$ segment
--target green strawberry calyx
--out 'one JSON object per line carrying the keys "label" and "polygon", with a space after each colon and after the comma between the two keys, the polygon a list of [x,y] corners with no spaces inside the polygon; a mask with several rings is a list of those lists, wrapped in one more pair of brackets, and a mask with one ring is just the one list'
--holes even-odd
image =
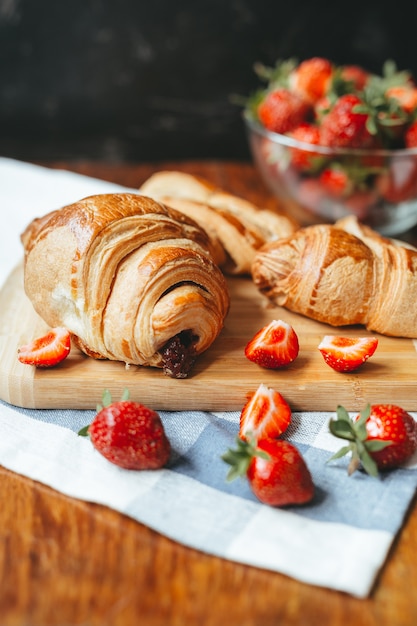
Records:
{"label": "green strawberry calyx", "polygon": [[376,439],[368,439],[368,435],[366,423],[370,416],[371,410],[369,403],[360,413],[359,418],[353,422],[344,406],[337,406],[337,419],[331,419],[329,423],[329,429],[332,434],[337,437],[350,442],[329,458],[328,462],[342,457],[350,453],[351,457],[348,468],[348,474],[351,475],[361,466],[371,477],[378,477],[378,467],[375,461],[372,457],[372,452],[377,452],[392,444],[391,441]]}
{"label": "green strawberry calyx", "polygon": [[228,482],[233,480],[240,476],[245,476],[249,467],[250,463],[254,456],[269,460],[270,456],[265,452],[257,447],[256,440],[254,436],[249,433],[245,434],[246,440],[244,440],[239,437],[236,438],[236,448],[229,448],[221,457],[224,462],[231,466],[226,478]]}

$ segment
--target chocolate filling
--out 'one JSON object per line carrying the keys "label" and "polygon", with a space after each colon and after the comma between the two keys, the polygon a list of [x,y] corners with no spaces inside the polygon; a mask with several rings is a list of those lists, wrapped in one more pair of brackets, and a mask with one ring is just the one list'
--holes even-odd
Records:
{"label": "chocolate filling", "polygon": [[191,370],[197,357],[195,345],[198,340],[198,336],[194,335],[190,329],[181,332],[173,337],[161,348],[160,353],[162,355],[163,369],[164,373],[174,378],[186,378]]}

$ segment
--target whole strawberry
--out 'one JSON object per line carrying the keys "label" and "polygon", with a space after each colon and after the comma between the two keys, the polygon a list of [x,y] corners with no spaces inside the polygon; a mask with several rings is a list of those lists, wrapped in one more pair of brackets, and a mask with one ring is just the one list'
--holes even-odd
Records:
{"label": "whole strawberry", "polygon": [[331,109],[329,113],[323,117],[320,130],[321,144],[330,147],[355,148],[368,148],[374,146],[375,142],[375,136],[369,132],[367,125],[368,114],[356,111],[363,103],[361,99],[355,94],[347,94],[340,97]]}
{"label": "whole strawberry", "polygon": [[122,468],[140,470],[161,468],[166,464],[170,455],[171,447],[158,413],[137,402],[129,401],[127,391],[120,402],[112,402],[109,392],[103,392],[103,406],[98,406],[98,412],[90,425],[80,431],[79,435],[89,435],[95,449],[109,461]]}
{"label": "whole strawberry", "polygon": [[230,449],[221,457],[231,467],[226,480],[232,480],[239,476],[246,476],[252,491],[262,503],[272,506],[300,505],[308,502],[314,497],[314,486],[310,472],[299,450],[292,444],[286,440],[263,438],[256,442],[253,438],[247,437],[245,441],[238,438],[236,449]]}
{"label": "whole strawberry", "polygon": [[378,476],[378,470],[392,469],[401,465],[417,450],[417,424],[411,415],[399,406],[391,404],[368,405],[352,422],[345,408],[339,406],[337,410],[338,419],[330,421],[329,428],[331,433],[336,436],[349,441],[348,445],[332,456],[330,460],[339,458],[351,452],[351,459],[348,470],[349,475],[362,465],[363,469],[372,476]]}
{"label": "whole strawberry", "polygon": [[307,115],[310,110],[310,106],[297,94],[285,88],[279,88],[268,93],[259,105],[257,113],[262,124],[269,130],[282,134],[289,132],[305,120]]}
{"label": "whole strawberry", "polygon": [[333,64],[326,58],[318,57],[314,57],[305,60],[292,70],[289,77],[289,82],[292,90],[301,96],[305,100],[313,104],[325,95],[329,88],[334,71]]}

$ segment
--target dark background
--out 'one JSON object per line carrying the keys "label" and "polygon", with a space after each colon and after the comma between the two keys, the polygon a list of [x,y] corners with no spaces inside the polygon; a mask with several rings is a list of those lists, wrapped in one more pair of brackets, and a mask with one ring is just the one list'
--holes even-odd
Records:
{"label": "dark background", "polygon": [[206,158],[247,159],[249,154],[241,118],[241,109],[230,101],[234,93],[247,97],[259,84],[252,67],[255,60],[271,66],[279,58],[325,56],[338,63],[357,63],[379,73],[386,58],[394,59],[400,69],[408,69],[417,75],[417,2],[366,2],[329,2],[306,0],[152,0],[0,0],[0,155],[29,160],[58,159],[94,159],[114,162]]}

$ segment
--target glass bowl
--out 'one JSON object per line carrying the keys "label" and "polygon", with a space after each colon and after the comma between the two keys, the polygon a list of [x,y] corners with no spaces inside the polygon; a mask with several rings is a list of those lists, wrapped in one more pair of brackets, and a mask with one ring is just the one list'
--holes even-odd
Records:
{"label": "glass bowl", "polygon": [[[324,222],[332,222],[353,214],[363,223],[386,236],[402,234],[417,224],[417,149],[382,150],[329,148],[300,142],[288,136],[268,131],[246,112],[244,117],[250,146],[254,161],[269,189],[281,202],[284,210],[291,215],[302,225]],[[349,172],[349,182],[342,176]]]}

